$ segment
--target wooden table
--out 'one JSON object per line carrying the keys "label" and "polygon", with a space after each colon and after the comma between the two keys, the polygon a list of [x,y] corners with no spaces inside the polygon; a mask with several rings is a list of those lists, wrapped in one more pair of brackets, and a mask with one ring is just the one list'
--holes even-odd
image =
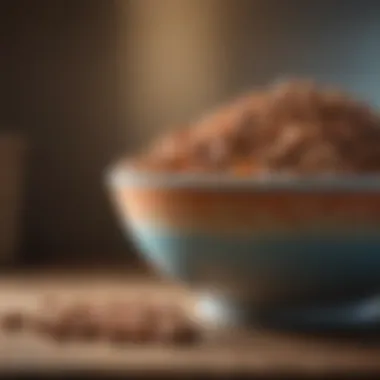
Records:
{"label": "wooden table", "polygon": [[[216,376],[245,374],[250,376],[265,377],[290,376],[292,378],[319,378],[326,375],[347,374],[356,375],[373,374],[380,376],[380,343],[354,339],[321,338],[263,331],[229,331],[204,340],[201,344],[191,347],[166,347],[157,345],[114,347],[105,343],[61,344],[43,340],[31,334],[9,335],[0,335],[0,373],[33,373],[42,374],[80,371],[100,374],[147,375],[168,375],[180,374]],[[31,309],[35,308],[42,294],[59,294],[68,297],[81,297],[97,299],[131,295],[172,298],[185,303],[191,309],[194,297],[181,287],[143,276],[138,273],[127,275],[123,273],[63,273],[46,271],[42,274],[1,276],[0,281],[0,309],[21,305]]]}

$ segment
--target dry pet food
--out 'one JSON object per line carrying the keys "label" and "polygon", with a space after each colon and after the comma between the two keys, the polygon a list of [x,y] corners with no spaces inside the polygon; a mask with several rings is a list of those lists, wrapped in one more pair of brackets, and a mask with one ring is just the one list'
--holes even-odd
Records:
{"label": "dry pet food", "polygon": [[73,341],[88,341],[101,340],[119,344],[124,343],[191,343],[199,338],[199,330],[178,305],[169,305],[161,303],[138,302],[126,300],[122,302],[115,302],[104,304],[73,302],[66,304],[55,303],[51,304],[44,304],[37,313],[30,313],[10,310],[2,316],[2,323],[3,331],[12,332],[32,331],[43,337],[50,337],[58,342]]}
{"label": "dry pet food", "polygon": [[[259,175],[263,173],[284,173],[298,175],[373,173],[380,171],[380,118],[369,106],[353,99],[347,94],[332,88],[320,86],[308,81],[290,81],[265,88],[244,96],[186,127],[168,133],[132,161],[136,168],[144,171],[178,173],[188,172],[203,173],[228,173],[239,176]],[[128,165],[132,162],[127,159]]]}

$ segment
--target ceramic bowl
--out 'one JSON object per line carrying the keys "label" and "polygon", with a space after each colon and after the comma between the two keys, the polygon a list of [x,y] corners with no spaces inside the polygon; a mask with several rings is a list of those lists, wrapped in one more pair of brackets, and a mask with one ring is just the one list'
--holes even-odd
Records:
{"label": "ceramic bowl", "polygon": [[347,311],[351,302],[374,296],[380,287],[380,177],[341,177],[298,178],[280,177],[254,179],[212,175],[182,175],[141,173],[125,166],[116,166],[108,173],[107,182],[124,230],[133,239],[142,255],[160,273],[180,280],[198,290],[202,295],[199,300],[198,313],[205,319],[240,323],[250,315],[270,315],[295,316],[300,320],[312,322],[320,309],[326,318],[325,310],[331,307],[329,318],[359,319],[356,308],[354,313]]}

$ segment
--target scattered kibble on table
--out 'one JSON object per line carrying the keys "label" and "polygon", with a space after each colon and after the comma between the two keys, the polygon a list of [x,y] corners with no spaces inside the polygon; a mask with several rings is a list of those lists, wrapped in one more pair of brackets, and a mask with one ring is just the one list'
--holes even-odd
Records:
{"label": "scattered kibble on table", "polygon": [[198,340],[200,331],[196,325],[180,307],[179,305],[162,303],[141,303],[125,300],[127,301],[100,304],[75,301],[63,305],[58,302],[43,302],[37,312],[32,313],[18,309],[5,311],[1,316],[2,328],[3,332],[13,333],[25,331],[33,332],[42,337],[52,339],[58,342],[71,341],[108,341],[115,344],[142,343],[189,344]]}

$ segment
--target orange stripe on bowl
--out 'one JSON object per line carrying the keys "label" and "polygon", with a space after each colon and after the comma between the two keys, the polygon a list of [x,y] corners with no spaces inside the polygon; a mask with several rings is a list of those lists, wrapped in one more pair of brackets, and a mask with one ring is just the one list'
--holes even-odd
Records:
{"label": "orange stripe on bowl", "polygon": [[295,228],[301,228],[311,224],[329,224],[341,226],[356,224],[380,224],[380,194],[348,193],[306,193],[280,192],[226,191],[175,189],[124,189],[115,191],[115,195],[119,209],[134,220],[144,222],[162,224],[179,228],[203,230],[252,231],[251,229],[264,230]]}

